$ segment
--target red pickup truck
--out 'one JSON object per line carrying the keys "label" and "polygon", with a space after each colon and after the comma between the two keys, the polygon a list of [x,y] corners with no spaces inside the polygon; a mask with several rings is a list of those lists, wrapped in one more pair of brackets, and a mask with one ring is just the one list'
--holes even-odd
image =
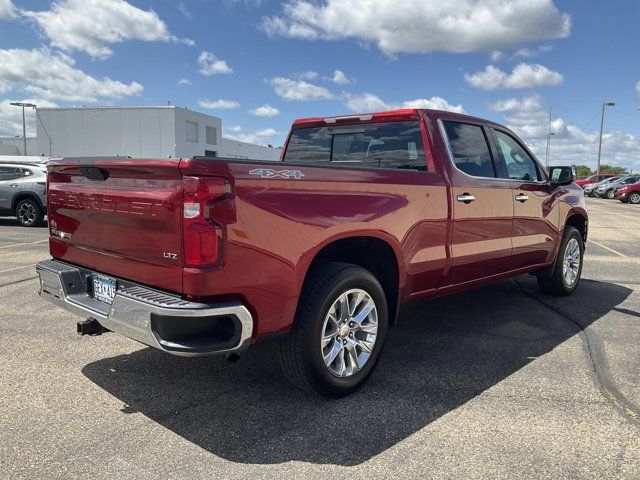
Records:
{"label": "red pickup truck", "polygon": [[304,391],[335,398],[352,392],[368,377],[380,356],[388,326],[394,323],[402,302],[447,294],[526,272],[536,274],[542,291],[555,295],[570,295],[579,283],[589,222],[581,189],[574,184],[571,167],[553,167],[548,175],[524,143],[505,127],[479,118],[441,111],[407,109],[372,114],[295,120],[280,162],[206,158],[173,159],[67,158],[48,164],[48,209],[51,259],[38,264],[41,297],[89,319],[78,322],[78,333],[93,334],[111,330],[171,354],[189,356],[227,353],[232,359],[255,342],[279,339],[283,369],[290,380]]}

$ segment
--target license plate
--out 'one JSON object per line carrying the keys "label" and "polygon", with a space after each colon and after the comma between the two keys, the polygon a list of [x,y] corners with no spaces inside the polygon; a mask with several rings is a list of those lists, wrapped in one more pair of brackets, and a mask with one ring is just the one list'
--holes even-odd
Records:
{"label": "license plate", "polygon": [[97,300],[104,302],[108,304],[111,304],[115,296],[116,290],[116,280],[100,275],[92,274],[93,288],[93,297]]}

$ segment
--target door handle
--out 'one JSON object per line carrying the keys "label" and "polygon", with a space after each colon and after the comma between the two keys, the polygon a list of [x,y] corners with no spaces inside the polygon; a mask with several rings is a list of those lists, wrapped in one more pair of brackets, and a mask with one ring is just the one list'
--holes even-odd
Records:
{"label": "door handle", "polygon": [[465,192],[465,193],[457,195],[456,199],[460,202],[467,204],[474,201],[475,200],[475,196]]}
{"label": "door handle", "polygon": [[515,200],[516,200],[523,203],[527,201],[529,198],[527,195],[523,194],[519,194],[515,196]]}
{"label": "door handle", "polygon": [[18,185],[17,183],[13,183],[15,184],[10,184],[10,187],[16,188]]}

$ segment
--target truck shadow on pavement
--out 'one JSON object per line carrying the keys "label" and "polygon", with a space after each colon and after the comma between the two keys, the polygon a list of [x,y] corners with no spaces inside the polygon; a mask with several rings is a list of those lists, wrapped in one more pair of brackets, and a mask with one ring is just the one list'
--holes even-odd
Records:
{"label": "truck shadow on pavement", "polygon": [[[492,387],[579,332],[577,325],[534,300],[538,294],[534,279],[524,276],[452,296],[428,301],[415,302],[404,307],[398,325],[390,330],[380,363],[367,384],[355,395],[336,401],[327,401],[306,397],[288,384],[279,370],[277,345],[260,345],[250,350],[238,363],[230,364],[221,358],[176,358],[150,348],[143,348],[130,354],[107,358],[86,365],[82,371],[85,376],[124,403],[122,412],[129,413],[139,412],[189,441],[218,456],[234,462],[265,464],[298,461],[349,466],[361,463],[389,448]],[[562,299],[564,308],[578,307],[583,328],[602,317],[630,295],[630,289],[614,284],[584,281],[574,296]]]}

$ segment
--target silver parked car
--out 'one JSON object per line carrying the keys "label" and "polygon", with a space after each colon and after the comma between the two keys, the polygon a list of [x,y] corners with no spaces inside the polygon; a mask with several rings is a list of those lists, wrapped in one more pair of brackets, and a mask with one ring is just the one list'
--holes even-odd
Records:
{"label": "silver parked car", "polygon": [[42,224],[46,211],[46,185],[47,173],[45,164],[9,163],[4,163],[0,159],[0,216],[15,216],[21,226],[37,226]]}
{"label": "silver parked car", "polygon": [[619,175],[614,177],[610,177],[603,180],[599,182],[595,183],[588,184],[583,187],[584,194],[591,197],[595,196],[595,192],[598,187],[608,184],[615,181],[621,177]]}
{"label": "silver parked car", "polygon": [[614,188],[616,188],[625,185],[632,184],[640,180],[640,175],[626,175],[619,177],[613,181],[606,184],[602,184],[597,187],[594,192],[595,196],[602,198],[613,199],[614,197]]}

